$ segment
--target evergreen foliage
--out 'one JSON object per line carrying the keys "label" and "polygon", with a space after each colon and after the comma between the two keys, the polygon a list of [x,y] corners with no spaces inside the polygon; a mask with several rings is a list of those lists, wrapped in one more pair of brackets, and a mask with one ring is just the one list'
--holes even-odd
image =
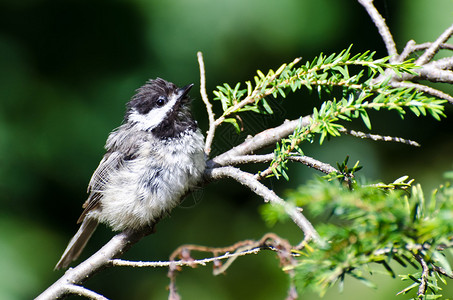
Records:
{"label": "evergreen foliage", "polygon": [[[288,194],[288,201],[323,221],[316,228],[325,242],[321,245],[312,243],[293,253],[297,258],[297,264],[284,266],[284,270],[293,272],[295,285],[300,289],[312,289],[324,295],[326,289],[338,282],[341,286],[347,274],[370,286],[374,286],[368,275],[376,272],[372,265],[380,265],[392,277],[397,277],[392,263],[415,267],[415,271],[397,275],[403,280],[410,282],[409,286],[398,294],[411,294],[414,299],[436,299],[442,296],[440,282],[446,284],[446,278],[453,276],[447,253],[453,254],[453,189],[449,183],[441,186],[426,200],[421,186],[404,176],[389,184],[380,183],[376,184],[359,183],[354,173],[362,168],[357,164],[348,169],[347,160],[338,166],[340,172],[317,178]],[[254,78],[254,83],[247,81],[245,90],[239,82],[233,88],[227,84],[217,87],[214,98],[222,103],[223,113],[217,123],[229,122],[239,131],[238,114],[248,111],[264,114],[274,113],[265,97],[285,98],[287,94],[303,88],[316,92],[323,101],[319,108],[314,106],[309,125],[297,127],[293,134],[276,145],[273,160],[270,165],[272,171],[269,176],[283,177],[288,180],[287,165],[289,156],[303,156],[302,142],[313,143],[318,135],[322,145],[326,138],[340,136],[345,129],[345,123],[359,118],[370,130],[373,124],[368,115],[369,110],[394,110],[402,119],[409,110],[418,117],[430,115],[437,120],[445,116],[443,103],[447,102],[410,88],[392,88],[388,83],[391,76],[400,76],[404,73],[413,74],[418,67],[411,60],[395,63],[389,63],[389,57],[374,59],[374,52],[352,55],[349,48],[340,53],[327,56],[322,55],[299,66],[300,58],[281,66],[277,71],[269,70],[266,75],[259,70]],[[272,205],[265,205],[262,210],[263,218],[271,224],[287,218],[284,210]]]}

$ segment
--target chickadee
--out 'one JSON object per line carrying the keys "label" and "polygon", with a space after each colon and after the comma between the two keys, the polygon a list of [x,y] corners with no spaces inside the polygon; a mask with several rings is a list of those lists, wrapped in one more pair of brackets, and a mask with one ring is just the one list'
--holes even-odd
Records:
{"label": "chickadee", "polygon": [[152,225],[180,203],[181,197],[199,182],[205,169],[204,138],[191,114],[189,92],[193,84],[180,88],[169,82],[158,78],[150,81],[138,89],[127,105],[127,110],[123,124],[110,134],[106,143],[106,153],[91,178],[88,188],[89,196],[83,206],[84,210],[78,220],[81,225],[75,236],[71,239],[55,269],[66,268],[73,260],[77,259],[99,223],[106,223],[116,231],[127,229],[138,229]]}

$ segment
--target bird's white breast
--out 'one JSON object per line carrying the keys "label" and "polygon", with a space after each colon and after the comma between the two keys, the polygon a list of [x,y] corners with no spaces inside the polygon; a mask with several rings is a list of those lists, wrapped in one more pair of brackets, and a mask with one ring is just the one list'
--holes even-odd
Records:
{"label": "bird's white breast", "polygon": [[100,222],[108,223],[114,230],[122,230],[126,228],[138,228],[149,225],[178,205],[183,195],[200,181],[205,168],[205,155],[203,149],[204,144],[202,135],[199,130],[193,131],[188,130],[178,137],[161,141],[152,140],[143,142],[139,148],[135,159],[125,162],[110,179],[104,190],[100,209],[92,212],[91,217],[98,218]]}

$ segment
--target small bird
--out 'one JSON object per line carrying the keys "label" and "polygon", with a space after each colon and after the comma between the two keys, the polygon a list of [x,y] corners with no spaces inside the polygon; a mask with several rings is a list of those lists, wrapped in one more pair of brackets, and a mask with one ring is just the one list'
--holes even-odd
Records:
{"label": "small bird", "polygon": [[189,92],[193,84],[181,88],[160,78],[149,81],[138,89],[128,104],[123,124],[109,134],[105,147],[106,153],[92,176],[88,186],[88,198],[83,205],[84,209],[77,223],[81,223],[79,230],[70,241],[55,269],[66,268],[73,260],[77,259],[99,223],[106,223],[115,231],[130,229],[139,229],[154,224],[179,204],[184,194],[196,186],[201,180],[206,164],[204,149],[204,138],[191,114]]}

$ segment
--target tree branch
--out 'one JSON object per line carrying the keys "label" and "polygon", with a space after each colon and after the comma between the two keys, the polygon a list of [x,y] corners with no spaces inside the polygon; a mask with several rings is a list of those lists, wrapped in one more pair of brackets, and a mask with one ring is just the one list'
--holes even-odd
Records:
{"label": "tree branch", "polygon": [[67,285],[66,287],[69,293],[72,294],[80,296],[83,296],[89,299],[100,300],[107,300],[109,299],[95,292],[81,286],[80,286],[72,284],[71,285]]}
{"label": "tree branch", "polygon": [[422,267],[422,273],[421,275],[419,288],[417,294],[419,297],[426,294],[425,293],[427,288],[429,269],[428,265],[422,256],[418,254],[417,254],[413,256],[415,257],[415,259],[419,262]]}
{"label": "tree branch", "polygon": [[222,255],[213,257],[195,260],[190,260],[166,261],[151,262],[143,261],[131,261],[119,259],[114,259],[111,261],[113,266],[126,267],[136,267],[140,268],[143,267],[151,267],[155,268],[160,267],[181,266],[190,266],[192,267],[196,265],[204,266],[208,263],[214,262],[218,260],[221,260],[248,255],[251,254],[256,254],[260,252],[261,248],[257,247],[259,248],[255,248],[233,253],[226,253]]}
{"label": "tree branch", "polygon": [[282,199],[275,194],[275,192],[269,189],[257,180],[252,174],[245,172],[233,167],[220,167],[218,168],[208,169],[207,172],[212,179],[218,179],[228,177],[233,179],[246,186],[256,194],[272,205],[276,205],[284,208],[285,211],[297,225],[301,228],[305,235],[305,239],[312,239],[318,243],[322,243],[321,238],[312,225],[305,217],[298,208]]}
{"label": "tree branch", "polygon": [[[294,156],[289,156],[288,159],[295,162],[299,162],[307,166],[315,169],[327,174],[334,172],[340,172],[330,165],[317,160],[311,157],[307,156],[301,156],[296,153]],[[247,155],[232,157],[228,164],[232,165],[244,164],[253,163],[264,163],[272,161],[275,157],[273,153],[262,155]],[[259,180],[264,177],[265,177],[263,173],[260,173],[261,176],[254,176]]]}
{"label": "tree branch", "polygon": [[340,173],[337,169],[326,163],[324,163],[313,158],[306,156],[290,156],[289,159],[296,162],[299,162],[311,168],[313,168],[326,174],[335,173]]}
{"label": "tree branch", "polygon": [[152,233],[152,228],[144,228],[142,231],[136,231],[126,230],[116,235],[106,244],[99,250],[89,258],[75,267],[67,270],[64,275],[37,297],[36,300],[44,300],[61,298],[71,293],[75,290],[81,290],[73,287],[81,284],[98,272],[107,267],[111,266],[111,259],[118,257],[128,250],[130,247],[144,237]]}
{"label": "tree branch", "polygon": [[453,57],[446,57],[437,60],[430,63],[433,67],[438,68],[444,70],[452,70],[453,68]]}
{"label": "tree branch", "polygon": [[385,22],[385,20],[375,7],[373,4],[373,0],[358,0],[359,3],[364,7],[374,23],[378,30],[378,31],[382,38],[387,49],[388,54],[390,57],[390,61],[394,63],[398,57],[396,46],[391,33],[388,27]]}
{"label": "tree branch", "polygon": [[346,134],[354,136],[363,139],[370,139],[374,141],[396,142],[406,144],[411,146],[420,147],[420,144],[415,141],[404,139],[399,137],[385,136],[357,131],[345,129],[339,129],[340,132]]}
{"label": "tree branch", "polygon": [[[411,54],[417,51],[420,51],[425,50],[429,48],[434,44],[430,42],[419,44],[417,45],[415,41],[413,40],[409,40],[406,45],[402,52],[399,56],[396,62],[402,62],[408,58]],[[453,45],[444,43],[439,44],[439,49],[453,50]]]}
{"label": "tree branch", "polygon": [[453,72],[448,70],[444,70],[436,67],[430,64],[427,64],[418,69],[414,71],[419,75],[403,74],[400,78],[394,77],[395,80],[402,81],[425,80],[433,82],[453,83]]}
{"label": "tree branch", "polygon": [[442,44],[446,42],[453,34],[453,25],[452,25],[444,31],[435,42],[431,44],[429,48],[425,51],[423,55],[416,60],[416,65],[421,65],[425,64],[430,61],[439,50]]}
{"label": "tree branch", "polygon": [[389,85],[393,87],[403,87],[414,88],[418,90],[431,95],[437,97],[441,99],[444,99],[450,102],[450,104],[453,104],[453,97],[441,91],[434,88],[423,85],[422,84],[414,83],[406,81],[402,82],[395,81],[391,81],[390,80]]}
{"label": "tree branch", "polygon": [[209,123],[209,127],[206,138],[205,147],[205,151],[206,155],[209,155],[211,151],[211,148],[216,129],[215,120],[215,116],[212,109],[212,105],[210,102],[206,92],[206,85],[205,68],[204,63],[203,56],[202,52],[198,51],[197,54],[200,72],[200,92],[202,99],[205,104],[208,116]]}
{"label": "tree branch", "polygon": [[[272,128],[266,130],[259,133],[252,137],[246,139],[244,142],[237,146],[212,159],[208,164],[208,166],[223,165],[229,165],[231,160],[234,160],[234,157],[249,154],[266,147],[274,144],[294,132],[294,130],[299,124],[299,119],[289,121],[288,120],[279,126]],[[301,119],[301,126],[306,126],[310,124],[311,116],[306,116]]]}

